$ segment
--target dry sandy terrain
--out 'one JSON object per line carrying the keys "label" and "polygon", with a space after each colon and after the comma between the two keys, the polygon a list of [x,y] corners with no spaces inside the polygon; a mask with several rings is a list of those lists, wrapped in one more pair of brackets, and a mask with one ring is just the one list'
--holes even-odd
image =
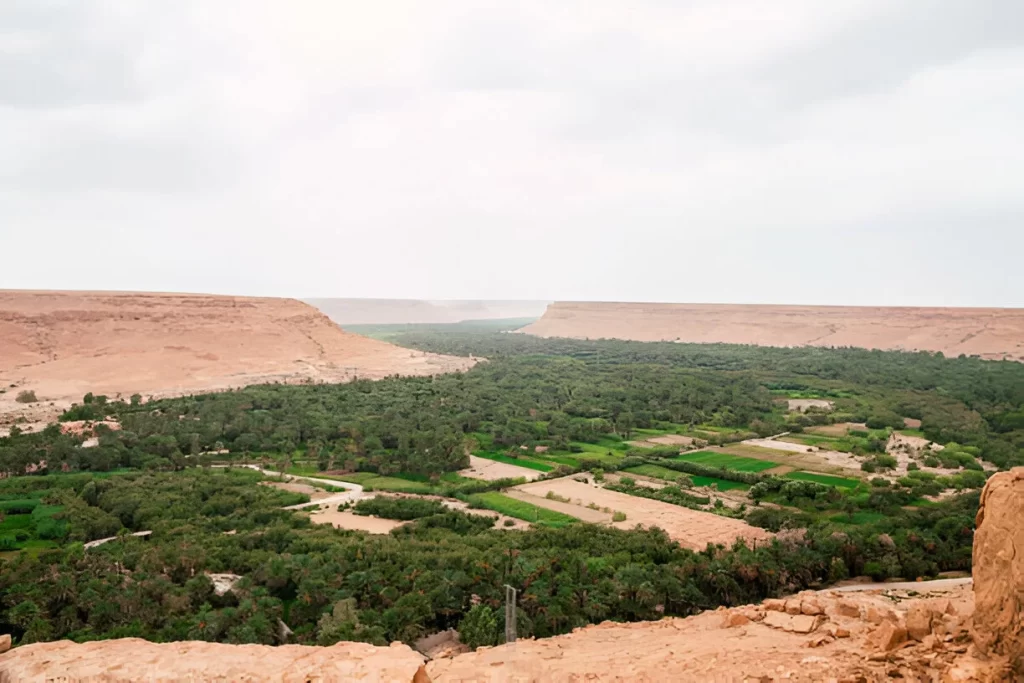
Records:
{"label": "dry sandy terrain", "polygon": [[340,529],[364,531],[373,534],[385,534],[408,522],[387,519],[371,516],[357,515],[349,511],[340,511],[335,508],[324,510],[319,510],[312,513],[309,519],[316,524],[328,524]]}
{"label": "dry sandy terrain", "polygon": [[817,451],[817,447],[809,446],[804,444],[781,441],[770,439],[751,439],[740,442],[746,445],[795,453],[811,453]]}
{"label": "dry sandy terrain", "polygon": [[[948,606],[952,614],[944,614],[935,629],[959,633],[973,603],[969,585],[932,590],[926,600],[908,600],[906,591],[879,591],[859,593],[806,592],[785,601],[770,601],[761,605],[706,612],[686,619],[673,618],[641,624],[602,623],[566,635],[540,640],[528,640],[428,662],[427,671],[433,683],[521,681],[525,682],[556,681],[645,682],[667,681],[704,682],[785,681],[890,680],[890,671],[903,680],[935,680],[956,656],[957,644],[926,647],[911,640],[892,657],[876,644],[886,623],[903,624],[913,604]],[[795,604],[798,616],[791,616],[779,610]],[[819,616],[798,615],[804,607],[809,611],[820,612]],[[881,650],[882,655],[872,662],[867,656]]]}
{"label": "dry sandy terrain", "polygon": [[339,325],[451,323],[469,320],[524,318],[539,318],[544,312],[550,301],[482,300],[431,300],[393,299],[313,298],[303,301],[318,308]]}
{"label": "dry sandy terrain", "polygon": [[787,404],[790,411],[804,412],[809,408],[821,408],[831,410],[835,404],[831,401],[819,399],[788,399]]}
{"label": "dry sandy terrain", "polygon": [[850,430],[868,431],[868,426],[864,423],[843,422],[830,425],[823,425],[807,427],[803,430],[810,434],[818,434],[828,436],[846,436]]}
{"label": "dry sandy terrain", "polygon": [[630,529],[638,525],[660,527],[672,538],[684,546],[702,551],[708,543],[723,543],[729,546],[738,536],[753,541],[770,539],[773,535],[762,529],[751,526],[742,521],[694,510],[671,504],[612,491],[579,482],[569,478],[560,478],[521,485],[515,489],[536,496],[530,501],[551,509],[556,509],[552,504],[557,502],[544,498],[549,491],[570,500],[582,511],[587,511],[586,505],[593,503],[598,507],[623,512],[628,516],[625,521],[611,524],[617,528]]}
{"label": "dry sandy terrain", "polygon": [[628,339],[642,341],[674,341],[694,343],[728,343],[770,346],[818,346],[940,351],[949,356],[978,355],[984,358],[1024,360],[1024,309],[910,308],[631,303],[555,302],[539,320],[523,328],[522,332],[547,337]]}
{"label": "dry sandy terrain", "polygon": [[458,472],[462,476],[490,481],[506,478],[524,478],[530,481],[537,479],[545,473],[540,471],[499,462],[470,455],[470,468],[465,469]]}
{"label": "dry sandy terrain", "polygon": [[[9,388],[0,397],[0,416],[52,417],[60,407],[81,399],[85,393],[155,396],[224,389],[266,382],[345,381],[357,376],[374,379],[394,374],[424,375],[467,369],[475,361],[414,351],[344,332],[313,307],[292,299],[141,293],[52,292],[0,290],[0,387]],[[26,389],[34,390],[42,403],[25,405],[14,402],[17,392]]]}
{"label": "dry sandy terrain", "polygon": [[259,482],[263,485],[268,486],[291,492],[307,494],[312,502],[324,499],[332,496],[333,494],[311,485],[291,482]]}
{"label": "dry sandy terrain", "polygon": [[694,444],[695,438],[679,435],[664,435],[662,436],[654,437],[641,441],[629,441],[628,444],[632,446],[644,448],[653,448],[663,446],[690,446]]}
{"label": "dry sandy terrain", "polygon": [[311,681],[380,681],[410,683],[427,683],[423,657],[404,644],[396,643],[389,647],[379,647],[364,643],[342,642],[329,647],[248,645],[229,645],[192,641],[157,644],[134,638],[75,644],[65,641],[37,644],[16,650],[0,658],[0,679],[7,683],[47,681],[105,683],[140,681],[151,683],[168,683],[172,681],[273,681],[281,683],[307,683]]}

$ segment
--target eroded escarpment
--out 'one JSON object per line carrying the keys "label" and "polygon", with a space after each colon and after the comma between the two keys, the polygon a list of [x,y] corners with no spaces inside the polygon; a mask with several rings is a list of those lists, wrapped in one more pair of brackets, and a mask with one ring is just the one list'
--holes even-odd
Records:
{"label": "eroded escarpment", "polygon": [[[356,377],[376,379],[396,374],[424,375],[467,369],[473,360],[404,349],[385,342],[345,332],[315,308],[293,299],[178,294],[5,291],[0,291],[0,394],[0,416],[51,419],[60,408],[90,392],[95,394],[156,396],[217,390],[267,382],[342,382]],[[33,391],[38,402],[17,402],[19,393]]]}
{"label": "eroded escarpment", "polygon": [[964,308],[811,306],[582,302],[557,302],[549,307],[541,318],[520,331],[544,337],[743,344],[786,347],[815,346],[941,352],[947,356],[976,355],[986,359],[1024,360],[1024,309]]}

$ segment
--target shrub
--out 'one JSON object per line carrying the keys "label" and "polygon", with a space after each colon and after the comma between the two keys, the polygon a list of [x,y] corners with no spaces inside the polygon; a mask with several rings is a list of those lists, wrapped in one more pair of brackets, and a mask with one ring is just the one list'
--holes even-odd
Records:
{"label": "shrub", "polygon": [[458,629],[460,641],[470,647],[475,649],[482,646],[492,646],[498,643],[498,621],[491,608],[484,604],[477,604],[472,607],[458,625]]}
{"label": "shrub", "polygon": [[925,466],[937,468],[942,464],[934,455],[930,455],[925,457],[923,462]]}
{"label": "shrub", "polygon": [[38,402],[38,399],[34,391],[35,390],[24,390],[18,393],[15,400],[19,403],[33,403]]}
{"label": "shrub", "polygon": [[383,496],[379,496],[374,498],[360,501],[353,509],[353,514],[364,515],[372,515],[385,518],[405,521],[445,513],[447,509],[440,501],[412,498],[407,498]]}
{"label": "shrub", "polygon": [[897,459],[893,456],[880,454],[880,455],[875,456],[875,462],[878,467],[889,469],[896,468],[898,463]]}
{"label": "shrub", "polygon": [[907,467],[908,471],[915,471],[919,470],[919,466],[918,464],[914,462],[910,462]]}
{"label": "shrub", "polygon": [[612,517],[612,522],[620,522],[625,521],[627,517],[625,513],[620,511],[614,511]]}
{"label": "shrub", "polygon": [[503,523],[504,527],[511,527],[515,525],[515,520],[511,519],[505,519]]}

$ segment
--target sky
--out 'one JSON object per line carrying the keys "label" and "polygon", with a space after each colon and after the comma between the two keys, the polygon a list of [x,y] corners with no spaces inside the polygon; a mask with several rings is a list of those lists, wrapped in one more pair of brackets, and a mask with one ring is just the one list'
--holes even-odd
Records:
{"label": "sky", "polygon": [[0,288],[143,290],[310,297],[448,298],[896,305],[1024,306],[1024,5],[1020,0],[519,0],[377,0],[177,0],[173,2],[2,0],[0,4]]}

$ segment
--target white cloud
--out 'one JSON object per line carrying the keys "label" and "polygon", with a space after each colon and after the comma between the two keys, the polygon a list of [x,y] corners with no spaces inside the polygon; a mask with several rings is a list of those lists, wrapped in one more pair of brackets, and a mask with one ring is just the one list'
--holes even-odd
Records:
{"label": "white cloud", "polygon": [[987,0],[943,6],[922,0],[611,2],[338,2],[199,1],[157,5],[109,1],[7,4],[0,14],[0,75],[17,73],[16,87],[0,88],[0,249],[22,257],[5,260],[0,287],[155,289],[284,295],[805,302],[810,303],[1024,305],[1024,277],[1012,259],[1024,246],[1022,192],[1024,146],[1017,131],[1024,114],[1024,26],[1016,0]]}

